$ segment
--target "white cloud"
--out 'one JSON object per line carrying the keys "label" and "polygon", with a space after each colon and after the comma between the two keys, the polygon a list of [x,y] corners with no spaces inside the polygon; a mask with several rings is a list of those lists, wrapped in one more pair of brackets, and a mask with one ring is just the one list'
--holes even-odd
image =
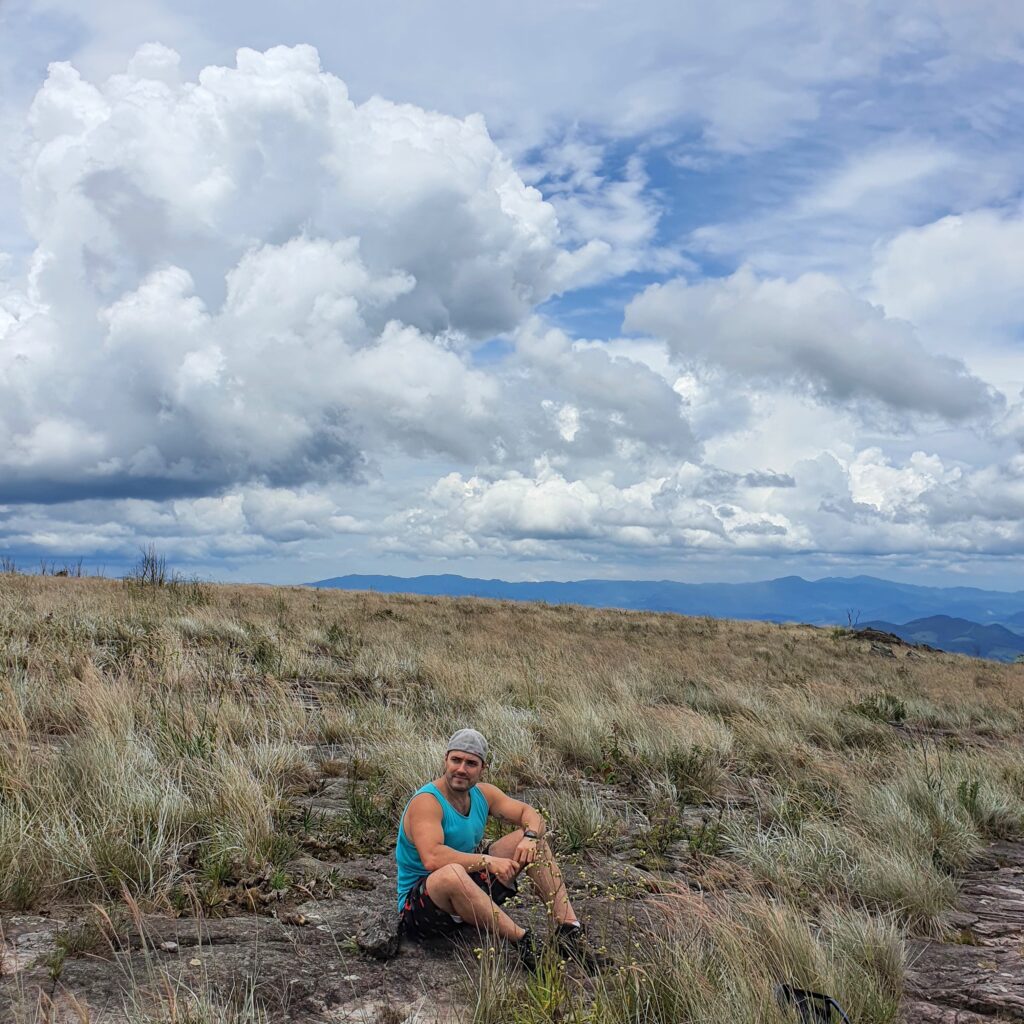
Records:
{"label": "white cloud", "polygon": [[938,456],[918,451],[913,452],[907,464],[901,467],[894,466],[879,448],[860,450],[848,467],[851,499],[855,502],[868,505],[888,514],[904,514],[921,510],[915,506],[925,493],[938,485],[956,482],[962,473],[955,467],[946,469]]}
{"label": "white cloud", "polygon": [[[525,448],[521,454],[530,462],[539,450],[577,463],[589,460],[611,468],[631,459],[622,446],[637,446],[645,451],[675,458],[693,457],[698,447],[690,427],[684,403],[665,378],[637,359],[630,358],[622,348],[614,349],[597,342],[575,341],[566,333],[537,317],[529,319],[515,335],[517,363],[512,368],[525,372],[529,398],[525,396],[507,411],[520,423],[507,429],[525,432]],[[536,399],[542,395],[553,432],[544,431],[540,425],[523,416],[523,405]]]}
{"label": "white cloud", "polygon": [[526,167],[526,177],[540,188],[557,213],[564,237],[580,246],[573,258],[563,260],[565,278],[577,287],[638,270],[656,270],[662,272],[691,265],[676,250],[655,244],[662,209],[659,201],[648,188],[649,179],[639,156],[629,157],[619,177],[610,176],[606,170],[608,157],[604,147],[569,136],[559,144],[547,147],[541,156]]}
{"label": "white cloud", "polygon": [[755,551],[799,547],[801,531],[780,514],[744,507],[743,502],[722,506],[727,497],[735,498],[751,485],[742,479],[686,462],[667,474],[620,487],[609,472],[571,480],[545,459],[540,459],[529,474],[516,472],[495,478],[449,473],[429,491],[427,504],[406,516],[391,542],[392,549],[429,543],[439,553],[449,544],[448,555],[464,553],[468,543],[476,550],[501,551],[534,557],[551,557],[556,548],[565,557],[585,558],[616,548],[630,550],[638,557],[662,557],[679,550]]}
{"label": "white cloud", "polygon": [[303,46],[237,53],[238,68],[207,67],[197,83],[171,84],[147,76],[158,62],[148,58],[99,87],[83,82],[70,66],[55,66],[32,108],[33,161],[26,181],[30,224],[48,261],[41,275],[79,276],[104,296],[131,286],[156,260],[189,269],[203,298],[220,298],[226,272],[252,244],[281,243],[300,234],[331,239],[360,238],[362,256],[371,275],[406,273],[413,285],[395,304],[396,316],[423,329],[486,334],[511,327],[532,304],[548,296],[558,252],[555,211],[521,180],[490,138],[478,115],[462,120],[375,98],[359,106],[352,103],[342,80],[321,71],[315,49]]}
{"label": "white cloud", "polygon": [[[0,282],[0,502],[0,548],[133,557],[139,539],[155,539],[175,558],[210,567],[278,564],[278,579],[317,578],[362,560],[361,569],[463,558],[459,569],[517,575],[513,560],[543,560],[555,574],[578,562],[678,576],[699,563],[774,567],[770,559],[894,559],[947,566],[1015,555],[1024,546],[1017,264],[1019,173],[1011,77],[1023,23],[1004,5],[984,0],[966,17],[949,5],[739,3],[722,12],[691,4],[519,4],[512,8],[393,6],[338,12],[319,0],[288,10],[227,4],[186,12],[149,0],[141,7],[28,0],[15,14],[38,28],[43,10],[62,27],[51,48],[78,66],[56,65],[33,107],[23,148],[12,106],[23,103],[42,44],[0,75],[9,156],[27,153],[23,215],[34,238],[26,276]],[[646,336],[609,338],[628,289],[669,272],[689,277],[649,288],[630,305],[625,326]],[[326,75],[310,47],[241,50],[232,68],[223,40],[266,46],[286,37],[321,40]],[[678,232],[717,269],[750,268],[706,282],[668,238]],[[631,274],[605,291],[544,301],[567,290]],[[17,274],[23,250],[10,223],[0,223]],[[587,323],[584,340],[558,324]]]}
{"label": "white cloud", "polygon": [[474,338],[512,327],[565,276],[555,211],[519,179],[476,116],[461,120],[375,99],[356,107],[339,79],[321,72],[311,47],[238,52],[238,68],[208,67],[195,82],[178,82],[174,53],[151,45],[101,87],[88,84],[68,65],[56,65],[32,107],[32,159],[25,176],[28,218],[38,241],[27,292],[7,291],[0,328],[0,435],[7,497],[135,493],[196,493],[252,479],[282,483],[358,474],[364,445],[471,457],[486,447],[499,387],[458,351]]}
{"label": "white cloud", "polygon": [[923,332],[965,352],[1018,338],[1024,319],[1019,300],[1024,284],[1024,219],[1019,210],[977,209],[967,213],[947,216],[926,225],[904,230],[877,251],[872,280],[877,298],[891,315],[906,318],[919,326]]}
{"label": "white cloud", "polygon": [[908,191],[926,188],[930,179],[956,166],[959,161],[955,153],[937,146],[910,140],[899,144],[889,144],[868,153],[857,153],[799,203],[798,211],[806,216],[832,212],[856,210],[862,216],[867,206],[880,201],[891,204],[894,200],[906,202]]}
{"label": "white cloud", "polygon": [[995,407],[991,389],[956,360],[926,352],[909,323],[888,318],[883,310],[854,296],[835,280],[820,274],[806,274],[794,281],[759,278],[747,268],[729,277],[689,284],[683,278],[650,286],[626,308],[625,328],[664,338],[679,362],[716,365],[747,380],[785,382],[808,389],[828,402],[876,401],[897,410],[930,413],[956,420],[988,413]]}

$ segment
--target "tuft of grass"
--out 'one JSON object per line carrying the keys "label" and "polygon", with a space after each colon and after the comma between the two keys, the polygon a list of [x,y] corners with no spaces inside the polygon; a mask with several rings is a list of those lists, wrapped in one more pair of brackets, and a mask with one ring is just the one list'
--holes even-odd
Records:
{"label": "tuft of grass", "polygon": [[867,696],[861,700],[850,705],[850,711],[869,719],[892,724],[901,724],[907,720],[908,712],[906,701],[890,692],[882,691]]}
{"label": "tuft of grass", "polygon": [[552,837],[556,852],[574,854],[586,850],[607,850],[616,846],[624,833],[625,823],[622,817],[614,814],[606,801],[597,796],[591,791],[575,789],[571,790],[546,790],[537,794],[537,803],[544,809],[552,828]]}
{"label": "tuft of grass", "polygon": [[755,1021],[778,1024],[792,1020],[776,1001],[775,988],[783,982],[832,993],[856,1020],[868,1024],[890,1024],[898,1018],[905,954],[898,928],[891,922],[830,906],[823,907],[822,926],[816,933],[795,913],[752,895],[712,908],[695,895],[682,892],[660,897],[645,924],[634,923],[615,945],[618,963],[584,988],[577,988],[557,961],[547,960],[535,975],[524,977],[508,967],[500,951],[476,950],[481,965],[472,978],[473,1024],[554,1024],[557,1020],[603,1024],[673,1024],[679,1021]]}
{"label": "tuft of grass", "polygon": [[371,782],[365,785],[353,780],[348,789],[348,804],[344,820],[346,837],[355,847],[371,852],[381,849],[392,839],[397,827],[396,809],[382,797],[378,783]]}

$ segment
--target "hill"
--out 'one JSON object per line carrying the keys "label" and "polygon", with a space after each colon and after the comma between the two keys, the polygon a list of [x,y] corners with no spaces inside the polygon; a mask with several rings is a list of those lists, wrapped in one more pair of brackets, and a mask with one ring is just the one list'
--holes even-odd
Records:
{"label": "hill", "polygon": [[[780,982],[831,993],[858,1024],[947,1019],[970,1009],[972,1022],[1012,1018],[1024,1001],[1018,890],[1024,863],[1024,672],[1019,668],[859,638],[846,630],[564,606],[290,588],[0,576],[0,1021],[108,1024],[305,1024],[450,1020],[478,1024],[666,1024],[695,1019],[795,1024],[775,999]],[[552,828],[542,858],[558,858],[572,905],[616,963],[592,979],[553,957],[538,974],[516,969],[504,945],[467,928],[461,942],[407,940],[394,957],[396,905],[394,842],[400,814],[415,787],[440,773],[446,736],[468,724],[483,730],[493,748],[486,779],[541,809]],[[545,936],[545,913],[525,879],[511,917]]]}
{"label": "hill", "polygon": [[899,622],[939,614],[961,617],[983,624],[1013,620],[1024,625],[1024,591],[1004,592],[962,587],[944,588],[902,584],[866,576],[808,581],[796,576],[758,582],[737,584],[599,580],[513,583],[501,580],[481,580],[452,575],[431,575],[408,578],[372,575],[348,575],[310,583],[310,587],[429,595],[468,596],[672,612],[681,614],[782,622],[797,621],[820,625],[847,625],[850,620]]}
{"label": "hill", "polygon": [[908,642],[918,644],[926,644],[944,651],[1008,662],[1013,662],[1024,653],[1024,637],[1000,625],[983,625],[963,619],[942,615],[918,619],[899,625],[877,620],[862,624],[863,628],[873,628],[894,634]]}

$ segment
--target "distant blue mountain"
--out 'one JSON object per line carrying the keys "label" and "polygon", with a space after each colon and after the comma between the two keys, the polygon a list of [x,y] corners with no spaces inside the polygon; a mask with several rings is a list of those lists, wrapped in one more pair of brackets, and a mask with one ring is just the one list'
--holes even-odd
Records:
{"label": "distant blue mountain", "polygon": [[1009,662],[1024,654],[1024,637],[996,624],[982,625],[968,620],[941,615],[937,615],[911,621],[901,625],[876,620],[861,624],[866,628],[874,628],[897,635],[909,643],[926,644],[944,651]]}
{"label": "distant blue mountain", "polygon": [[429,595],[468,596],[671,612],[727,618],[806,622],[818,625],[864,623],[873,620],[898,623],[938,615],[967,619],[983,625],[1005,622],[1024,626],[1024,591],[1006,592],[964,587],[928,587],[897,583],[867,576],[810,581],[794,576],[752,583],[683,583],[671,581],[634,581],[594,580],[520,583],[467,578],[455,575],[437,575],[408,578],[379,575],[348,575],[307,584],[313,587]]}
{"label": "distant blue mountain", "polygon": [[1002,624],[1012,631],[1019,633],[1024,633],[1024,610],[1006,617],[1002,620]]}

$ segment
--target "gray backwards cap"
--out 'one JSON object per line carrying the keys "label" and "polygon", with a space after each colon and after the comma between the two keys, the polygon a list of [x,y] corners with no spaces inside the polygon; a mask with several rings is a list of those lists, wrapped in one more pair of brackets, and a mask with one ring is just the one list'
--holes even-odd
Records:
{"label": "gray backwards cap", "polygon": [[452,735],[447,744],[446,753],[455,750],[476,755],[486,763],[487,759],[488,745],[486,740],[481,733],[473,729],[468,728],[459,730]]}

